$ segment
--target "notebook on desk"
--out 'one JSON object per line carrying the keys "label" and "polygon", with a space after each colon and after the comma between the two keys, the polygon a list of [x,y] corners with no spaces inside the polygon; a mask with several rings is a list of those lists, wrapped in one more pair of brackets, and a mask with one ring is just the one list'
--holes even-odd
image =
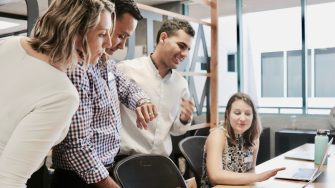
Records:
{"label": "notebook on desk", "polygon": [[317,177],[319,177],[322,172],[321,169],[325,162],[328,155],[328,151],[331,144],[332,144],[333,138],[332,138],[328,143],[326,148],[323,154],[323,158],[321,164],[316,168],[304,168],[303,166],[293,169],[288,169],[279,173],[274,177],[280,179],[295,180],[302,181],[306,181],[310,183],[314,181]]}

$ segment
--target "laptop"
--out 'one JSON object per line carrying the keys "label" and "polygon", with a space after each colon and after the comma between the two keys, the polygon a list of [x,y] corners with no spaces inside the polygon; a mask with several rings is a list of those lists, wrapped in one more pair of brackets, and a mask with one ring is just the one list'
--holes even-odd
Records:
{"label": "laptop", "polygon": [[278,179],[296,180],[300,181],[304,181],[308,182],[308,184],[312,183],[316,178],[320,176],[321,172],[322,174],[321,168],[324,164],[328,156],[328,152],[329,148],[333,141],[333,137],[328,143],[325,150],[323,154],[323,157],[320,165],[316,168],[309,168],[299,167],[295,169],[291,169],[280,172],[274,177]]}
{"label": "laptop", "polygon": [[293,151],[288,152],[283,156],[287,159],[303,160],[310,161],[314,161],[314,151],[299,151],[295,150]]}

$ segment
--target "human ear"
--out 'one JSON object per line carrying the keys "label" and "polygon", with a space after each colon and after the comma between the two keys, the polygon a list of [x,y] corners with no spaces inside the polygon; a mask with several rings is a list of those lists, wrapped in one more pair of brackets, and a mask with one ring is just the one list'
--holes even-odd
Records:
{"label": "human ear", "polygon": [[168,38],[168,36],[166,32],[162,32],[160,35],[160,41],[164,42],[164,40]]}

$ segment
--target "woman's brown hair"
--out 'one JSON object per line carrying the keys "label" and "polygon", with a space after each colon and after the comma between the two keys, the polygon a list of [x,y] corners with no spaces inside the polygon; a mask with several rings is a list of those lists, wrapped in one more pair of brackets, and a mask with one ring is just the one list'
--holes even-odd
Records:
{"label": "woman's brown hair", "polygon": [[253,117],[252,121],[251,126],[247,131],[243,133],[244,145],[248,147],[250,147],[254,145],[254,141],[260,136],[261,131],[261,127],[259,117],[256,111],[254,104],[251,99],[247,94],[243,93],[235,93],[229,100],[227,104],[225,113],[224,118],[224,125],[223,125],[226,130],[228,134],[228,140],[233,144],[235,144],[235,134],[233,129],[230,124],[229,118],[232,106],[233,103],[238,100],[242,100],[252,108]]}

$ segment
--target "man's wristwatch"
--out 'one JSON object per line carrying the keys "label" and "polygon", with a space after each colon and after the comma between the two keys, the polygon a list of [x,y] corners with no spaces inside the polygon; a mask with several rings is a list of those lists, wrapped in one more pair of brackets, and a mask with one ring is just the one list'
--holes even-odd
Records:
{"label": "man's wristwatch", "polygon": [[143,99],[138,100],[136,104],[136,107],[142,106],[142,105],[147,103],[151,103],[151,100],[146,98],[141,98]]}

